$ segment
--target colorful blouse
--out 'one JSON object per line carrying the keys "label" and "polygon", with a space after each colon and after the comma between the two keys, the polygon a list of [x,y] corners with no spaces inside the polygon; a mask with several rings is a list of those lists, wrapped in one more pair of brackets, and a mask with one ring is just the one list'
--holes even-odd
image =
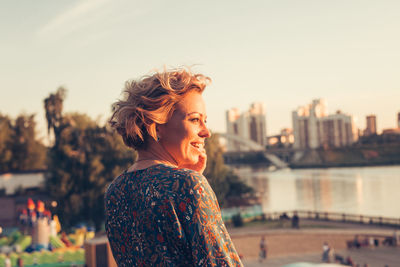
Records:
{"label": "colorful blouse", "polygon": [[118,266],[242,266],[242,265],[221,217],[220,209],[214,193],[205,177],[194,171],[187,169],[180,169],[162,164],[158,164],[143,170],[123,173],[110,184],[105,196],[106,218],[106,230],[113,254]]}

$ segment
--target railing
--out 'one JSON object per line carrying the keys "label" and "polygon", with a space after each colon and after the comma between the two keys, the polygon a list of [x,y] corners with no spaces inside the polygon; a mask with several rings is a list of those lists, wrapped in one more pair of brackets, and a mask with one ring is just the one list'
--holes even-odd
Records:
{"label": "railing", "polygon": [[306,211],[307,210],[291,211],[285,211],[265,213],[264,214],[258,209],[243,209],[237,208],[236,211],[238,212],[232,212],[232,209],[230,213],[227,217],[223,213],[224,220],[230,220],[232,215],[236,214],[240,212],[243,218],[247,221],[253,219],[259,219],[261,218],[269,220],[278,220],[282,218],[291,218],[296,212],[300,219],[318,220],[323,221],[342,222],[362,224],[366,224],[384,226],[391,226],[395,227],[400,228],[400,218],[393,218],[378,216],[369,216],[363,215],[332,212]]}
{"label": "railing", "polygon": [[268,213],[264,214],[265,218],[274,219],[279,219],[284,213],[291,218],[296,212],[299,218],[305,219],[340,222],[346,222],[364,224],[369,224],[387,226],[395,226],[400,227],[400,218],[393,218],[377,216],[369,216],[363,215],[351,214],[332,212],[305,211],[284,211],[282,212],[276,212]]}

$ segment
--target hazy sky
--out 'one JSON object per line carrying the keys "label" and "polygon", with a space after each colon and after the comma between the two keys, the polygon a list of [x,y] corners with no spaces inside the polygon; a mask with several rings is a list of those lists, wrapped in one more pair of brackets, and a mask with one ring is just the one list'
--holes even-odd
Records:
{"label": "hazy sky", "polygon": [[291,127],[291,112],[299,106],[307,104],[316,98],[325,98],[332,113],[339,109],[356,117],[358,127],[365,128],[365,115],[377,114],[378,129],[395,127],[396,115],[400,110],[400,1],[353,0],[314,0],[236,1],[142,0],[92,0],[88,1],[56,0],[22,0],[18,1],[0,1],[0,112],[14,117],[21,112],[36,113],[40,128],[44,128],[43,99],[60,86],[65,86],[68,90],[64,111],[77,111],[87,113],[94,118],[100,116],[104,119],[110,115],[110,105],[119,97],[125,81],[148,73],[152,70],[165,66],[195,65],[194,70],[210,76],[213,81],[204,94],[208,110],[210,128],[215,131],[225,131],[225,111],[233,106],[245,111],[253,101],[264,102],[267,112],[267,131],[269,135],[278,133],[281,128]]}

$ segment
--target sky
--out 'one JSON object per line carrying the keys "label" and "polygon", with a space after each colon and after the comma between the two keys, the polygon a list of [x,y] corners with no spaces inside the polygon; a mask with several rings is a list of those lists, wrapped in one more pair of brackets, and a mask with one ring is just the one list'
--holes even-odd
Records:
{"label": "sky", "polygon": [[400,1],[394,0],[308,0],[250,1],[132,0],[21,0],[19,1],[0,1],[0,113],[15,117],[20,113],[35,114],[40,132],[45,133],[43,99],[63,85],[68,91],[64,106],[64,112],[83,112],[103,122],[111,115],[111,104],[120,98],[125,81],[137,78],[163,67],[191,66],[193,71],[203,73],[213,80],[204,93],[207,109],[209,127],[215,132],[225,132],[225,111],[235,106],[245,112],[253,101],[265,104],[268,136],[279,133],[280,129],[292,126],[291,114],[297,107],[311,103],[314,98],[325,98],[330,114],[338,110],[354,116],[356,124],[361,130],[366,127],[365,117],[370,114],[376,114],[378,130],[396,127],[397,114],[400,110]]}

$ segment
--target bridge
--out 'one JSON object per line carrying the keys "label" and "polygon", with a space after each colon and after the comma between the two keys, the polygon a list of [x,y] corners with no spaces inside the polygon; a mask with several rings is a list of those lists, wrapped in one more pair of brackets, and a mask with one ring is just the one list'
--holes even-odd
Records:
{"label": "bridge", "polygon": [[261,152],[263,156],[267,159],[276,167],[280,169],[284,168],[288,168],[288,164],[275,155],[266,151],[264,147],[257,143],[249,139],[246,139],[235,135],[224,133],[218,133],[219,136],[224,138],[238,142],[243,145],[247,147],[252,151],[257,152]]}

